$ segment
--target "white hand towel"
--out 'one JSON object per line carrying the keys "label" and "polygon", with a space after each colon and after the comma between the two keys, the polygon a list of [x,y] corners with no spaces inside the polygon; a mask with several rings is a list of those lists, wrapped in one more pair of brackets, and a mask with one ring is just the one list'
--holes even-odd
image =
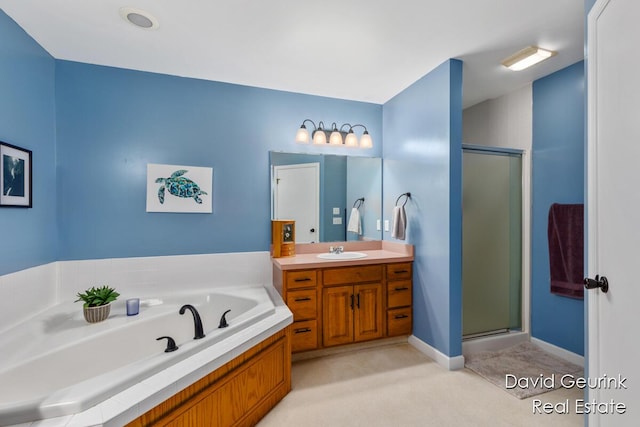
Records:
{"label": "white hand towel", "polygon": [[406,215],[405,210],[403,206],[394,206],[393,216],[392,237],[401,240],[405,240],[406,222]]}
{"label": "white hand towel", "polygon": [[359,210],[358,209],[354,207],[351,211],[347,228],[347,231],[356,233],[360,236],[362,234],[362,230]]}

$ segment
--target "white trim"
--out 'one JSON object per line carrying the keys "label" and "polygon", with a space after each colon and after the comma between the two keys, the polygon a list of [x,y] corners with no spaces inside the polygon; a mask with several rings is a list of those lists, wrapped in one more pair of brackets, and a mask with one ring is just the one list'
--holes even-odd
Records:
{"label": "white trim", "polygon": [[[598,170],[597,157],[597,93],[597,21],[609,3],[609,0],[597,0],[587,17],[587,153],[587,199],[586,203],[587,213],[587,277],[594,277],[599,270],[597,252],[598,243],[597,222],[598,215],[597,202],[598,198],[597,189],[597,174]],[[587,346],[586,350],[587,362],[585,376],[595,376],[600,374],[599,339],[599,292],[595,295],[585,295],[587,306]],[[591,426],[599,426],[601,421],[600,415],[596,413],[586,418],[587,424]],[[589,400],[600,401],[600,389],[587,389],[587,396]]]}
{"label": "white trim", "polygon": [[545,351],[563,359],[567,361],[583,367],[585,366],[585,360],[583,356],[577,354],[542,340],[532,337],[531,340],[532,343],[538,346]]}
{"label": "white trim", "polygon": [[410,335],[407,342],[419,351],[432,359],[444,368],[451,371],[456,370],[464,369],[464,357],[463,355],[451,357],[447,356],[428,344],[418,338],[414,335]]}

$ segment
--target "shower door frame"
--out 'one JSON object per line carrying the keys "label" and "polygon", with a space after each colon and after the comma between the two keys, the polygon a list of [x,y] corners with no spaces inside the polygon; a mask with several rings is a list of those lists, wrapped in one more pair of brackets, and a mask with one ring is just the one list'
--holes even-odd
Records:
{"label": "shower door frame", "polygon": [[[521,212],[521,325],[521,331],[511,331],[507,333],[496,335],[496,338],[507,338],[512,335],[519,340],[519,335],[530,336],[530,297],[531,253],[531,171],[532,169],[530,149],[489,146],[469,144],[462,144],[462,151],[501,155],[519,155],[521,158],[521,197],[522,201]],[[475,337],[468,337],[462,336],[463,341],[471,340]],[[487,335],[479,338],[484,338],[491,337],[491,335]]]}

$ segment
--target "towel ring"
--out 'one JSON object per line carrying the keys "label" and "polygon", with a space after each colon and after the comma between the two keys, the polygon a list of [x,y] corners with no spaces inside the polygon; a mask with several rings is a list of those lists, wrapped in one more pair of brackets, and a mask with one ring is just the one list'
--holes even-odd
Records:
{"label": "towel ring", "polygon": [[356,200],[353,205],[353,208],[357,208],[356,209],[360,208],[363,204],[366,198],[362,197],[357,199]]}
{"label": "towel ring", "polygon": [[412,193],[408,192],[402,194],[396,199],[395,206],[398,206],[398,203],[403,196],[406,197],[403,204],[402,205],[403,208],[411,197],[411,194]]}

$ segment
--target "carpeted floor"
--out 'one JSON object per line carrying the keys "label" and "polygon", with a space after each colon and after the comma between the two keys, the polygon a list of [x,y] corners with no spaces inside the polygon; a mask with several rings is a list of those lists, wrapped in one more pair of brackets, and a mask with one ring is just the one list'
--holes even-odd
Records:
{"label": "carpeted floor", "polygon": [[529,341],[506,349],[494,352],[483,352],[465,357],[465,366],[507,392],[521,399],[541,394],[565,386],[570,386],[570,382],[561,380],[564,375],[571,375],[575,378],[583,376],[583,368],[544,351]]}
{"label": "carpeted floor", "polygon": [[[571,410],[568,414],[553,413],[537,413],[533,410],[535,398],[519,400],[504,392],[469,369],[448,371],[406,343],[343,353],[295,362],[292,368],[292,391],[259,423],[258,427],[431,427],[514,427],[583,427],[585,418]],[[573,402],[584,397],[583,391],[576,389],[559,389],[545,394],[541,399],[545,403]]]}

